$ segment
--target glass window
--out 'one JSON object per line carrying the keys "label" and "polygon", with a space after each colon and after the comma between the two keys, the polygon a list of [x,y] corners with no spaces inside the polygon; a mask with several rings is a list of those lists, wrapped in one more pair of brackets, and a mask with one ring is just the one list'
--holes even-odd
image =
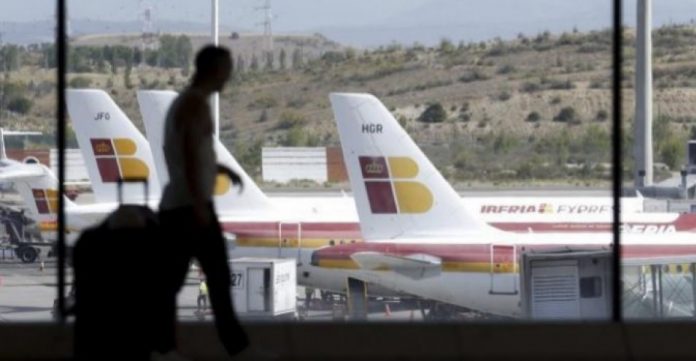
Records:
{"label": "glass window", "polygon": [[[347,318],[375,321],[494,319],[500,316],[517,318],[609,319],[612,302],[600,287],[611,282],[610,252],[613,206],[611,195],[612,59],[611,2],[541,4],[525,0],[506,7],[496,2],[448,2],[435,6],[428,0],[382,1],[373,12],[374,4],[360,0],[364,5],[316,2],[304,8],[281,3],[245,1],[234,9],[221,3],[219,42],[232,51],[234,74],[219,96],[219,142],[215,142],[216,160],[239,174],[246,185],[241,193],[226,178],[217,176],[213,192],[216,211],[227,238],[234,285],[243,292],[234,295],[242,314],[269,308],[270,286],[277,287],[304,312],[303,320],[332,320],[323,309],[342,309]],[[99,223],[108,213],[98,206],[122,201],[156,206],[169,179],[163,148],[164,121],[171,101],[191,84],[195,53],[209,42],[210,8],[194,2],[167,3],[142,1],[135,5],[71,6],[67,104],[70,119],[68,153],[83,162],[68,168],[67,182],[89,182],[72,209],[102,209],[78,223],[79,215],[69,215],[78,227]],[[181,319],[210,319],[200,308],[201,282],[206,277],[195,262],[179,297]],[[624,232],[645,233],[675,226],[643,217],[643,198],[622,198]],[[116,180],[147,176],[150,192],[129,183],[118,198]],[[280,258],[278,263],[255,264],[240,257]],[[292,276],[281,269],[288,260],[294,265]],[[484,244],[472,233],[490,237]]]}
{"label": "glass window", "polygon": [[0,276],[0,286],[3,290],[0,300],[0,320],[12,322],[47,321],[53,319],[56,296],[56,242],[57,182],[47,173],[55,169],[56,131],[56,81],[55,8],[32,0],[32,6],[28,2],[11,0],[0,3]]}
{"label": "glass window", "polygon": [[[643,258],[642,262],[630,262],[622,267],[623,299],[623,310],[625,319],[662,319],[692,317],[694,308],[694,285],[691,281],[690,251],[685,249],[676,250],[681,242],[690,239],[690,230],[678,225],[690,217],[686,214],[692,209],[693,195],[691,173],[692,146],[690,142],[694,135],[689,119],[693,116],[680,99],[687,100],[694,81],[689,72],[692,24],[689,13],[675,4],[639,0],[624,1],[626,29],[623,33],[624,44],[623,51],[624,59],[622,88],[624,103],[623,121],[625,125],[623,155],[626,181],[646,197],[645,208],[654,224],[639,228],[624,226],[624,253],[626,258]],[[647,245],[636,244],[636,233],[648,233],[657,245],[649,254],[645,254]],[[662,217],[669,221],[665,223],[659,222]]]}

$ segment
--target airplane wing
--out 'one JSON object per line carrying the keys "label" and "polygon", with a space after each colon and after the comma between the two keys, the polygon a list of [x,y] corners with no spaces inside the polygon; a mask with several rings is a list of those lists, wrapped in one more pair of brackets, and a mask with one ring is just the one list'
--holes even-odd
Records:
{"label": "airplane wing", "polygon": [[349,257],[362,269],[371,270],[390,270],[413,279],[419,279],[438,276],[442,271],[442,262],[440,258],[425,254],[414,254],[403,256],[390,255],[378,252],[368,251],[363,252],[356,252]]}
{"label": "airplane wing", "polygon": [[0,168],[0,182],[4,182],[13,181],[19,179],[34,177],[40,177],[44,175],[44,173],[42,169],[38,167],[9,167],[5,168]]}
{"label": "airplane wing", "polygon": [[7,130],[3,130],[3,134],[5,135],[12,136],[34,135],[39,136],[39,135],[43,135],[43,133],[38,131],[17,131]]}

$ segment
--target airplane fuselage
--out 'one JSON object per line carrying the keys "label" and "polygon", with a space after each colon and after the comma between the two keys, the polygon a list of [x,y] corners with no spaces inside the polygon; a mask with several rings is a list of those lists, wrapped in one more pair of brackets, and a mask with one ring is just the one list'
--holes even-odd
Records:
{"label": "airplane fuselage", "polygon": [[[411,294],[495,315],[521,317],[519,258],[523,252],[538,252],[568,249],[583,251],[611,250],[611,236],[584,235],[580,236],[558,235],[534,235],[533,239],[525,235],[503,234],[499,242],[490,242],[491,237],[485,236],[441,242],[436,240],[428,241],[419,240],[403,241],[381,241],[358,243],[327,248],[317,251],[312,257],[312,264],[319,267],[345,270],[348,276],[400,292]],[[687,263],[687,259],[696,260],[696,241],[686,235],[672,235],[664,239],[642,236],[626,236],[622,244],[622,263],[631,264],[669,261]],[[367,252],[392,257],[407,258],[414,255],[427,255],[441,260],[440,272],[422,277],[414,277],[386,266],[375,269],[362,268],[354,258],[355,254]],[[688,265],[679,264],[677,269],[687,273]]]}

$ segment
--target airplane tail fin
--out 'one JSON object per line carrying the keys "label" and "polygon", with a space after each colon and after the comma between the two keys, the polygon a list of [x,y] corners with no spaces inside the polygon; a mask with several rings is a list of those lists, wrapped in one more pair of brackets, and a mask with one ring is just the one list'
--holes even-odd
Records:
{"label": "airplane tail fin", "polygon": [[[243,169],[232,155],[220,141],[215,140],[215,149],[218,163],[228,167],[240,176],[243,184],[243,192],[237,192],[235,188],[231,186],[229,179],[223,175],[218,176],[215,188],[215,202],[218,212],[228,212],[258,209],[266,209],[271,207],[269,200],[252,179]],[[163,186],[169,181],[163,149],[164,122],[169,108],[178,94],[172,91],[150,90],[143,90],[136,93],[145,125],[147,137],[151,145],[153,156],[157,166],[158,175]]]}
{"label": "airplane tail fin", "polygon": [[[32,165],[40,169],[41,175],[12,176],[10,175],[3,177],[3,181],[12,182],[20,194],[33,218],[40,222],[54,222],[57,220],[58,200],[58,193],[57,189],[58,181],[52,171],[43,165],[39,164]],[[66,208],[73,207],[75,204],[65,196],[64,201]]]}
{"label": "airplane tail fin", "polygon": [[367,240],[465,234],[483,230],[492,231],[490,227],[466,209],[457,193],[428,159],[382,103],[374,96],[367,94],[354,94],[332,93],[330,98],[339,133],[352,188],[358,210],[363,235]]}
{"label": "airplane tail fin", "polygon": [[[96,199],[101,202],[117,202],[117,179],[144,178],[149,180],[151,196],[156,198],[161,194],[155,166],[149,144],[142,134],[105,91],[93,89],[68,89],[67,94],[67,106],[77,138],[78,143],[82,152]],[[132,184],[125,184],[123,193],[125,202],[143,202],[143,192]]]}

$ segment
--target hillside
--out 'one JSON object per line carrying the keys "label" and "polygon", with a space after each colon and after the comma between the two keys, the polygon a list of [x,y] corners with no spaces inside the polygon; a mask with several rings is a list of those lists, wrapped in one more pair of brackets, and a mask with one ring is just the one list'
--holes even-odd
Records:
{"label": "hillside", "polygon": [[[277,39],[272,70],[261,56],[262,37],[243,35],[237,40],[226,40],[235,53],[236,61],[243,69],[222,96],[222,139],[253,172],[257,172],[261,145],[338,145],[338,140],[329,105],[328,94],[335,91],[370,92],[381,98],[447,176],[454,180],[468,182],[544,182],[594,184],[607,179],[610,147],[609,132],[611,113],[611,32],[595,32],[554,34],[520,35],[510,42],[497,39],[485,42],[455,44],[444,40],[436,47],[394,45],[369,51],[342,47],[321,37],[288,37]],[[695,108],[696,90],[696,28],[676,25],[657,29],[654,34],[655,122],[656,159],[675,171],[683,162],[685,141],[696,124]],[[123,67],[116,72],[94,71],[70,75],[74,85],[88,85],[108,90],[131,118],[139,122],[135,91],[138,87],[179,89],[187,83],[181,69],[146,66],[133,67],[130,78],[131,88],[127,90]],[[16,83],[31,89],[34,105],[28,113],[4,112],[2,125],[45,130],[51,128],[54,96],[51,86],[54,69],[41,69],[39,50],[26,52],[24,66],[8,73],[7,83]],[[626,31],[624,103],[628,130],[633,111],[632,78],[633,33]],[[423,122],[421,116],[428,106],[436,103],[442,106],[434,123]],[[76,43],[87,48],[99,43],[92,40]],[[281,50],[286,54],[283,67],[280,60]],[[630,133],[625,139],[630,149]],[[250,65],[256,57],[256,70]]]}

